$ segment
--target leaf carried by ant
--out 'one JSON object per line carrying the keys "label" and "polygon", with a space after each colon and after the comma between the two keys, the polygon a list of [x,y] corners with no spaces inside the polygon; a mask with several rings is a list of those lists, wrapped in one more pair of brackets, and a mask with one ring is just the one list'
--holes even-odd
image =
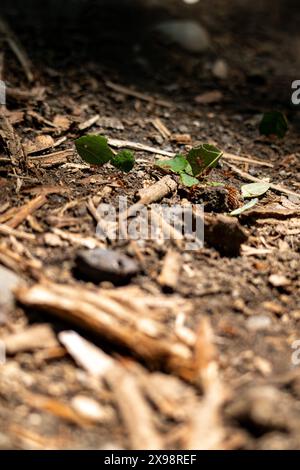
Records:
{"label": "leaf carried by ant", "polygon": [[215,167],[218,163],[223,154],[223,152],[216,147],[212,145],[208,144],[202,144],[201,146],[191,149],[187,156],[187,160],[191,167],[193,176],[199,176],[209,171]]}

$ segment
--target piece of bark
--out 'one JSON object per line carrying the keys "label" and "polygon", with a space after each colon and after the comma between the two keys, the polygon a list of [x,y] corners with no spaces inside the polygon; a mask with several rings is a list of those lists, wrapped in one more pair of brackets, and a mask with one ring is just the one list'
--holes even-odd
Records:
{"label": "piece of bark", "polygon": [[161,286],[167,289],[174,290],[176,289],[177,284],[181,269],[182,265],[182,259],[180,253],[172,250],[169,250],[166,255],[163,261],[163,265],[162,270],[158,278],[158,281]]}
{"label": "piece of bark", "polygon": [[164,448],[163,439],[156,430],[153,423],[153,411],[150,407],[139,386],[137,379],[130,373],[118,367],[106,377],[107,382],[114,393],[115,400],[121,416],[127,430],[130,448],[134,450],[160,450]]}
{"label": "piece of bark", "polygon": [[6,108],[4,105],[0,105],[0,142],[4,148],[11,160],[11,163],[17,167],[25,169],[27,163],[26,156],[19,138],[8,118],[6,115]]}
{"label": "piece of bark", "polygon": [[[150,306],[147,299],[142,302],[127,296],[119,301],[100,289],[89,290],[78,285],[74,286],[60,285],[53,283],[46,283],[18,289],[16,295],[18,300],[25,306],[42,310],[89,330],[113,344],[124,347],[134,355],[139,357],[153,367],[160,368],[171,372],[190,381],[198,381],[199,377],[198,365],[195,359],[193,348],[180,341],[173,330],[165,327],[164,323],[155,319],[160,308],[160,314],[169,319],[176,314],[169,308],[163,307],[163,299],[158,299],[155,308]],[[177,310],[178,306],[173,300],[174,310]],[[118,298],[118,290],[115,294]]]}
{"label": "piece of bark", "polygon": [[221,255],[228,256],[237,256],[240,254],[241,246],[248,238],[247,231],[241,226],[236,218],[226,216],[219,214],[216,217],[205,213],[204,222],[204,230],[205,242],[219,251]]}
{"label": "piece of bark", "polygon": [[290,218],[299,217],[300,215],[300,209],[296,209],[276,208],[272,208],[264,207],[262,208],[252,209],[247,211],[240,216],[243,220],[250,219],[268,219],[268,218],[272,219],[283,220]]}
{"label": "piece of bark", "polygon": [[30,327],[23,331],[4,337],[3,339],[4,345],[5,343],[7,353],[11,355],[26,351],[33,351],[39,349],[49,348],[59,346],[51,326],[47,324],[42,325],[35,325]]}

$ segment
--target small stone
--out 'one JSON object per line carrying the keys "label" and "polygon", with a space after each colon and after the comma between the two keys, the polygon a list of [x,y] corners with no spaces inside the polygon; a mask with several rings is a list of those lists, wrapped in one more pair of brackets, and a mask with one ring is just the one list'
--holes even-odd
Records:
{"label": "small stone", "polygon": [[256,331],[268,329],[271,325],[271,319],[267,316],[262,315],[258,315],[256,316],[250,317],[247,321],[246,325],[249,330]]}
{"label": "small stone", "polygon": [[268,280],[271,285],[275,287],[284,287],[290,285],[290,280],[288,279],[283,275],[272,274],[274,275],[270,275]]}
{"label": "small stone", "polygon": [[169,40],[175,43],[184,49],[190,52],[201,52],[207,50],[210,46],[210,40],[209,36],[207,32],[198,22],[190,20],[167,20],[156,25],[154,29],[161,33]]}
{"label": "small stone", "polygon": [[266,301],[262,303],[263,308],[264,308],[270,312],[274,313],[276,315],[281,316],[284,314],[284,310],[281,305],[275,302],[271,301]]}
{"label": "small stone", "polygon": [[231,418],[233,418],[250,429],[254,429],[259,430],[262,434],[273,430],[277,430],[285,431],[289,429],[289,421],[287,418],[288,410],[285,401],[285,395],[273,387],[271,386],[259,386],[255,387],[251,387],[239,394],[239,397],[227,407],[227,412]]}
{"label": "small stone", "polygon": [[100,249],[80,251],[77,255],[76,260],[76,268],[77,272],[92,282],[99,283],[104,281],[108,281],[114,284],[124,284],[129,282],[131,278],[137,274],[140,270],[139,266],[134,260],[127,256],[116,251],[103,249]]}
{"label": "small stone", "polygon": [[218,59],[214,64],[212,68],[212,72],[215,77],[220,79],[223,80],[227,79],[228,77],[228,67],[227,63],[223,60],[222,59]]}
{"label": "small stone", "polygon": [[83,395],[79,395],[74,397],[71,401],[71,405],[74,410],[80,415],[84,418],[94,422],[105,422],[109,421],[112,417],[112,409],[108,407],[101,406],[98,402],[93,399]]}
{"label": "small stone", "polygon": [[64,243],[58,235],[51,233],[46,233],[44,236],[44,241],[47,246],[54,247],[60,247],[64,245]]}
{"label": "small stone", "polygon": [[13,290],[19,286],[22,281],[20,277],[10,270],[0,265],[0,311],[4,312],[9,310],[13,308],[14,304],[14,297]]}

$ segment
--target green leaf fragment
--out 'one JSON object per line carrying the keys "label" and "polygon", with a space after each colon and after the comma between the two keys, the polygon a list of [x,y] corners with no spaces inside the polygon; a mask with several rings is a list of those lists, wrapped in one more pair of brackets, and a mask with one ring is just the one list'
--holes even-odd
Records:
{"label": "green leaf fragment", "polygon": [[244,212],[248,210],[257,204],[259,200],[256,198],[251,200],[239,208],[230,212],[229,216],[237,216]]}
{"label": "green leaf fragment", "polygon": [[244,198],[248,198],[257,197],[262,195],[266,193],[270,187],[270,184],[266,182],[260,181],[262,182],[253,183],[245,185],[244,184],[241,188],[242,197]]}
{"label": "green leaf fragment", "polygon": [[191,176],[184,172],[181,172],[180,175],[180,177],[182,184],[188,187],[191,187],[196,185],[200,183],[198,179],[192,176]]}
{"label": "green leaf fragment", "polygon": [[265,136],[275,135],[280,138],[284,137],[288,129],[288,122],[286,116],[282,113],[278,111],[268,112],[264,114],[262,119],[260,123],[259,130],[261,135],[267,135]]}
{"label": "green leaf fragment", "polygon": [[134,166],[135,162],[135,158],[133,153],[127,150],[123,150],[116,155],[111,159],[111,164],[124,172],[130,172]]}
{"label": "green leaf fragment", "polygon": [[86,162],[93,165],[103,165],[111,160],[114,156],[113,152],[108,145],[106,137],[95,135],[86,135],[76,140],[75,143],[76,149],[81,158]]}
{"label": "green leaf fragment", "polygon": [[210,170],[216,166],[223,153],[216,147],[212,145],[208,144],[202,144],[200,147],[194,148],[188,153],[187,160],[191,167],[193,176],[198,176],[205,172],[205,171]]}
{"label": "green leaf fragment", "polygon": [[174,172],[175,173],[179,173],[185,170],[188,164],[187,160],[186,159],[183,155],[177,154],[179,155],[175,155],[175,157],[167,160],[160,160],[156,161],[156,165],[162,168],[167,169]]}

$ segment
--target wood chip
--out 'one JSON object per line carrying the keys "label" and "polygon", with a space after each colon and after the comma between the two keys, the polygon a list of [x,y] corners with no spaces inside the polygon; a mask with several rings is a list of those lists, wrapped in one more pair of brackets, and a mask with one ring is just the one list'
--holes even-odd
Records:
{"label": "wood chip", "polygon": [[172,250],[169,250],[164,258],[162,270],[158,278],[159,284],[165,288],[175,290],[176,288],[182,265],[182,261],[180,253]]}
{"label": "wood chip", "polygon": [[213,90],[211,91],[205,92],[200,95],[197,95],[194,99],[196,103],[201,104],[214,104],[220,102],[223,98],[223,94],[221,91],[217,90]]}
{"label": "wood chip", "polygon": [[109,371],[114,367],[114,360],[100,349],[82,337],[74,331],[64,331],[59,333],[58,337],[60,341],[74,360],[78,364],[85,370],[92,375],[99,378],[106,376]]}
{"label": "wood chip", "polygon": [[7,353],[13,355],[20,352],[29,351],[59,346],[51,326],[47,324],[42,325],[35,325],[28,328],[23,331],[4,337],[3,339],[4,345],[5,343]]}
{"label": "wood chip", "polygon": [[169,130],[161,120],[160,118],[155,118],[151,120],[151,122],[153,126],[161,135],[164,139],[168,139],[171,135],[171,133]]}

